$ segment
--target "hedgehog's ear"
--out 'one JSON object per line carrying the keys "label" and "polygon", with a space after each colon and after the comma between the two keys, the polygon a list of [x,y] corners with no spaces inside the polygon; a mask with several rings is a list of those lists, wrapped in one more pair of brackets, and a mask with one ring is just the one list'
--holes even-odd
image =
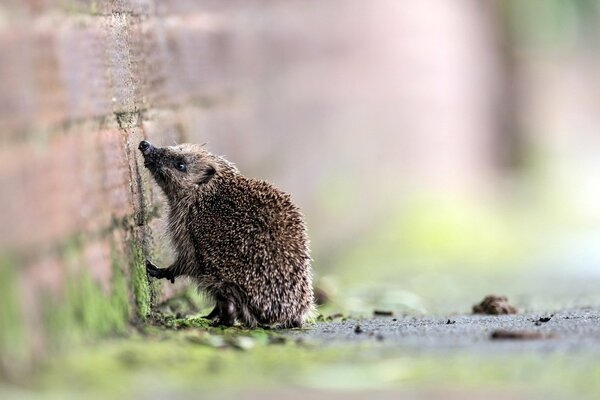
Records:
{"label": "hedgehog's ear", "polygon": [[207,183],[216,174],[216,170],[212,165],[208,165],[202,172],[202,176],[201,177],[197,183],[200,185]]}

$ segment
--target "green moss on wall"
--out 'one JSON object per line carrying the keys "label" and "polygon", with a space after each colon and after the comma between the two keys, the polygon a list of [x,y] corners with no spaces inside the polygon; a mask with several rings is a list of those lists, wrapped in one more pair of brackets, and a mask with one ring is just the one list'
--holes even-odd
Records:
{"label": "green moss on wall", "polygon": [[0,255],[0,374],[21,361],[26,361],[31,353],[31,348],[28,339],[32,334],[39,335],[43,340],[47,351],[51,353],[58,349],[111,335],[122,334],[128,331],[132,319],[145,322],[150,314],[154,290],[159,290],[149,283],[145,267],[145,257],[141,246],[136,243],[130,244],[130,252],[123,253],[121,249],[122,243],[112,240],[111,245],[112,274],[109,288],[104,287],[91,276],[92,265],[86,265],[83,251],[88,244],[80,235],[71,238],[57,249],[58,255],[67,273],[63,286],[58,293],[48,292],[40,294],[42,301],[40,312],[41,318],[39,328],[44,332],[28,332],[24,324],[17,282],[18,262]]}
{"label": "green moss on wall", "polygon": [[16,262],[10,257],[0,255],[0,374],[8,369],[17,360],[22,359],[25,355],[27,350],[27,346],[23,319],[17,291]]}
{"label": "green moss on wall", "polygon": [[[123,266],[120,264],[113,247],[112,262],[112,276],[109,293],[104,288],[90,276],[88,266],[79,266],[78,273],[68,275],[62,295],[58,299],[53,296],[48,295],[43,308],[43,321],[49,344],[63,345],[126,331],[131,313],[131,307],[128,300],[128,288]],[[66,263],[78,262],[81,249],[80,243],[75,241],[65,248],[63,256]]]}
{"label": "green moss on wall", "polygon": [[151,290],[146,271],[144,254],[140,246],[133,244],[132,247],[132,254],[133,264],[131,270],[131,287],[132,287],[135,300],[137,316],[143,321],[145,322],[150,313],[152,300]]}

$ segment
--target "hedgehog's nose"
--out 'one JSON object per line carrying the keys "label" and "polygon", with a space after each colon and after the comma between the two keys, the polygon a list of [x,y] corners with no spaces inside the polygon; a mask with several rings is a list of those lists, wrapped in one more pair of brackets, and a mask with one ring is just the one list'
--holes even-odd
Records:
{"label": "hedgehog's nose", "polygon": [[153,149],[153,145],[149,142],[145,140],[141,141],[138,147],[141,152],[145,155],[146,154]]}

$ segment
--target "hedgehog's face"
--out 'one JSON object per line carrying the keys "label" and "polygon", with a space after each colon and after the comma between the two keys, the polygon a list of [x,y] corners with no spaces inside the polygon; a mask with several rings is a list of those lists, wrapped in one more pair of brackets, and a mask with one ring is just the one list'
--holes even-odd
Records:
{"label": "hedgehog's face", "polygon": [[177,146],[157,148],[147,141],[142,141],[139,145],[139,149],[143,154],[145,167],[149,169],[156,181],[161,187],[167,196],[171,197],[188,192],[205,186],[216,176],[234,167],[229,164],[219,157],[213,155],[204,149],[201,145],[189,144],[182,144]]}

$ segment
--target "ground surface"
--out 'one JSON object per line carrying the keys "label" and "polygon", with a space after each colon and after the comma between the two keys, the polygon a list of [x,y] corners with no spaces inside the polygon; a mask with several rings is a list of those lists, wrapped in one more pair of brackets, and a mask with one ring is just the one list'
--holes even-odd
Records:
{"label": "ground surface", "polygon": [[[571,353],[579,352],[588,354],[595,353],[600,359],[600,310],[592,308],[560,311],[552,313],[534,313],[515,315],[486,316],[480,315],[462,315],[434,317],[401,316],[383,317],[361,320],[350,320],[317,324],[310,330],[301,333],[291,332],[290,335],[318,341],[324,345],[340,345],[365,341],[380,341],[382,346],[397,349],[402,349],[413,353],[458,351],[485,354],[512,352]],[[532,333],[530,340],[491,340],[491,334],[498,330]]]}
{"label": "ground surface", "polygon": [[[0,388],[0,399],[47,398],[204,398],[292,399],[309,397],[320,399],[396,398],[400,397],[430,399],[497,398],[525,399],[596,398],[600,395],[600,308],[579,308],[554,312],[496,316],[466,315],[421,316],[411,315],[356,319],[335,317],[302,330],[277,331],[207,328],[205,319],[187,317],[135,332],[129,336],[86,346],[49,362],[27,380]],[[539,337],[528,340],[493,340],[490,335],[498,329],[539,333]]]}

